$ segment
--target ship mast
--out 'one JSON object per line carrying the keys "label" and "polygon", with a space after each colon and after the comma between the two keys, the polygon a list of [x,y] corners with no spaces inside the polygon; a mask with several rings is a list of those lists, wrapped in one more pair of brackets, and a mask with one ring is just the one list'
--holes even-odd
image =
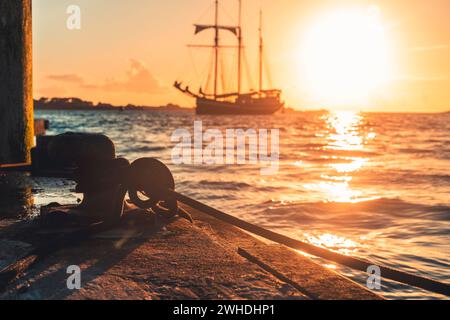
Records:
{"label": "ship mast", "polygon": [[219,45],[219,27],[218,23],[219,17],[219,4],[218,0],[215,0],[215,26],[214,24],[215,32],[215,37],[214,48],[215,52],[214,65],[214,98],[217,99],[217,95],[218,77],[218,65]]}
{"label": "ship mast", "polygon": [[[215,19],[214,24],[210,25],[198,24],[194,24],[195,28],[195,35],[205,30],[214,29],[215,34],[214,41],[213,45],[187,45],[190,47],[198,47],[202,48],[204,47],[213,48],[214,52],[213,65],[213,71],[214,85],[213,96],[215,100],[216,100],[224,95],[219,95],[218,89],[219,81],[219,50],[223,48],[236,48],[236,46],[222,46],[220,43],[220,30],[228,31],[232,33],[237,37],[239,41],[238,50],[238,94],[240,94],[242,90],[241,86],[242,82],[242,51],[243,47],[242,42],[242,32],[241,28],[242,16],[242,12],[241,8],[242,0],[239,0],[239,26],[235,26],[219,25],[219,0],[214,0],[215,4]],[[222,84],[224,81],[222,78]]]}
{"label": "ship mast", "polygon": [[238,75],[238,82],[237,80],[238,86],[238,94],[242,93],[241,92],[242,71],[242,46],[243,42],[242,33],[242,0],[239,0],[238,24]]}
{"label": "ship mast", "polygon": [[260,13],[259,30],[259,91],[260,95],[262,93],[263,83],[263,55],[264,47],[262,31],[262,9],[260,9]]}

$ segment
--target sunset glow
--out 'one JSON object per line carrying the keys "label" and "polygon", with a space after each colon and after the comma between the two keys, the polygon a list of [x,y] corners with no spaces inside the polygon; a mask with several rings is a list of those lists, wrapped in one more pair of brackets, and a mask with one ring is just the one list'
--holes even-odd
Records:
{"label": "sunset glow", "polygon": [[[270,85],[283,90],[283,98],[287,106],[299,110],[319,109],[338,110],[440,112],[450,110],[450,62],[448,58],[450,47],[450,2],[446,0],[434,0],[432,5],[428,1],[392,0],[369,1],[365,0],[311,0],[297,1],[287,0],[271,1],[263,1],[264,21],[264,39],[267,69],[270,79],[264,79],[266,87]],[[66,28],[66,7],[73,3],[69,1],[38,0],[33,2],[34,72],[34,97],[72,97],[123,105],[132,104],[156,106],[172,103],[193,108],[193,101],[172,88],[173,81],[180,78],[191,85],[191,89],[197,91],[201,82],[205,84],[209,66],[210,52],[205,49],[192,50],[185,46],[192,43],[212,44],[210,31],[195,36],[192,23],[210,24],[214,18],[213,1],[209,0],[167,2],[135,0],[125,2],[104,0],[77,0],[81,10],[81,29],[73,31]],[[250,73],[249,81],[245,81],[243,90],[253,89],[257,86],[258,52],[258,12],[261,1],[245,0],[243,4],[244,16],[245,73]],[[226,13],[218,18],[224,25],[235,25],[238,1],[223,1],[220,6]],[[226,58],[225,65],[233,66],[237,55],[229,48],[221,52]],[[223,32],[223,45],[236,45],[230,32]],[[229,69],[225,78],[233,82],[235,70]]]}
{"label": "sunset glow", "polygon": [[307,34],[305,46],[305,58],[303,62],[303,70],[306,70],[310,86],[309,89],[315,97],[327,104],[336,105],[366,104],[371,94],[389,81],[392,69],[390,62],[390,50],[385,28],[383,24],[380,9],[376,6],[372,6],[364,10],[342,10],[329,13],[318,18],[310,28]]}

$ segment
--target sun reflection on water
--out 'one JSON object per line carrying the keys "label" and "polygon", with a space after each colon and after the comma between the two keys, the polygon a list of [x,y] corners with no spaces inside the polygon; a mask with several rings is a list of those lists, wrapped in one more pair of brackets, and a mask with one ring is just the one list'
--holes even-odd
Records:
{"label": "sun reflection on water", "polygon": [[336,235],[329,233],[324,233],[318,235],[304,234],[308,242],[314,245],[336,251],[342,254],[348,255],[355,254],[360,246],[361,245],[356,242],[341,236]]}
{"label": "sun reflection on water", "polygon": [[320,175],[323,180],[312,183],[308,183],[303,186],[308,190],[318,191],[323,194],[325,202],[355,203],[365,201],[376,199],[377,197],[365,195],[363,191],[352,188],[351,183],[355,174],[367,164],[369,159],[361,155],[365,150],[368,141],[375,138],[376,134],[373,132],[364,133],[362,127],[364,117],[360,113],[349,111],[340,111],[327,114],[323,118],[326,124],[326,137],[327,145],[323,147],[323,150],[332,154],[325,158],[329,161],[325,165],[326,174]]}
{"label": "sun reflection on water", "polygon": [[[361,188],[355,187],[355,180],[364,168],[369,164],[370,160],[367,152],[368,146],[368,142],[376,137],[376,133],[364,126],[364,116],[358,113],[349,111],[331,113],[324,115],[322,119],[325,124],[325,129],[319,133],[326,141],[326,145],[321,148],[321,151],[325,153],[320,180],[309,182],[303,185],[305,189],[317,192],[320,194],[324,202],[331,203],[345,203],[350,204],[377,199],[377,197]],[[334,234],[332,230],[323,233],[303,234],[304,238],[311,244],[333,250],[346,255],[352,255],[356,254],[361,245],[353,240]],[[328,268],[334,269],[337,267],[333,264],[325,263],[323,265]]]}
{"label": "sun reflection on water", "polygon": [[368,160],[369,159],[359,158],[345,158],[347,159],[351,161],[352,162],[346,163],[333,163],[329,164],[330,167],[334,169],[339,173],[351,173],[356,171],[363,167],[363,166]]}
{"label": "sun reflection on water", "polygon": [[331,133],[327,136],[328,145],[324,149],[339,150],[344,150],[348,151],[355,150],[361,150],[363,145],[364,140],[359,131],[359,126],[364,118],[361,115],[355,112],[349,111],[341,111],[327,114],[324,120],[325,120]]}

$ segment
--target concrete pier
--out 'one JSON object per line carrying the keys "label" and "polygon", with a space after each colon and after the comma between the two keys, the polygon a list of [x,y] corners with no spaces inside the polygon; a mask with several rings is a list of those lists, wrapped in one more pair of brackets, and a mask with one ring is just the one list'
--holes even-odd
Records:
{"label": "concrete pier", "polygon": [[0,165],[26,163],[30,163],[30,152],[33,142],[33,106],[32,83],[32,29],[31,0],[0,0]]}
{"label": "concrete pier", "polygon": [[[377,300],[383,298],[362,286],[316,263],[301,254],[282,246],[263,242],[236,228],[190,208],[184,207],[194,217],[194,223],[179,218],[162,224],[156,222],[146,215],[137,215],[119,228],[101,233],[78,244],[66,247],[40,260],[19,279],[0,292],[0,299],[66,299],[71,300],[100,299],[147,299],[151,300],[180,299],[299,299],[350,299]],[[2,220],[0,224],[0,254],[3,258],[3,267],[32,249],[38,240],[49,235],[43,229],[33,232],[18,222]],[[67,286],[67,268],[74,265],[81,269],[81,290],[70,290]]]}

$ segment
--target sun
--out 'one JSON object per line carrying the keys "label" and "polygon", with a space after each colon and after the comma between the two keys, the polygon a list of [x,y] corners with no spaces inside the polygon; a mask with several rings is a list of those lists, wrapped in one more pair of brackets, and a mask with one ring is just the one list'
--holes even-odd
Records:
{"label": "sun", "polygon": [[390,58],[390,48],[386,34],[386,29],[383,25],[379,9],[376,5],[365,9],[351,9],[335,11],[324,15],[312,23],[306,34],[302,50],[301,72],[307,86],[307,90],[315,99],[327,104],[345,106],[366,104],[372,93],[379,89],[389,81],[392,70]]}

